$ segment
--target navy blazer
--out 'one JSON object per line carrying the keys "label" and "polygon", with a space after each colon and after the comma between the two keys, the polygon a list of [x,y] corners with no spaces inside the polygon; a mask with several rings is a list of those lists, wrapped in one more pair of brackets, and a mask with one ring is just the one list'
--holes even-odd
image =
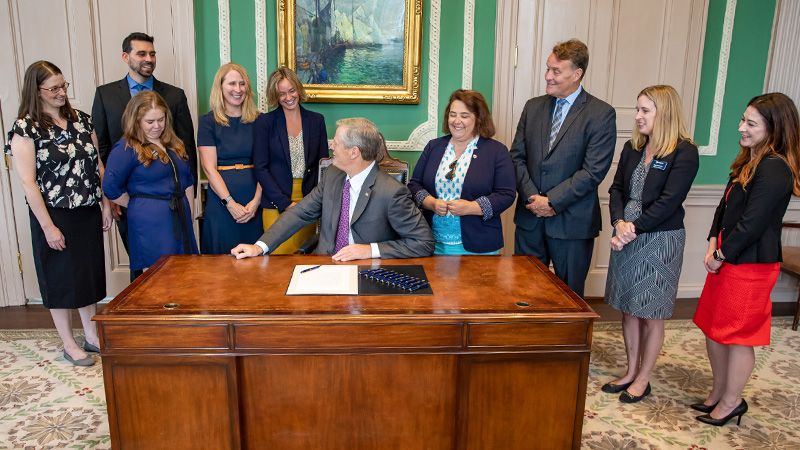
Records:
{"label": "navy blazer", "polygon": [[[672,230],[684,228],[685,211],[682,205],[691,187],[699,167],[699,154],[697,146],[687,141],[681,141],[672,153],[660,159],[654,159],[647,174],[641,196],[642,204],[642,212],[639,218],[633,221],[637,234],[648,232]],[[634,150],[630,141],[627,141],[623,148],[613,182],[609,190],[609,206],[612,225],[619,219],[624,220],[624,209],[630,198],[630,184],[633,173],[643,156],[643,151]]]}
{"label": "navy blazer", "polygon": [[[293,181],[286,119],[282,108],[278,107],[266,114],[262,114],[254,123],[254,138],[253,153],[254,173],[262,188],[261,207],[276,210],[282,212],[290,205]],[[305,169],[302,184],[302,193],[304,197],[318,184],[318,165],[321,158],[328,156],[328,141],[324,117],[320,114],[306,109],[300,106],[304,149]]]}
{"label": "navy blazer", "polygon": [[782,221],[788,207],[792,194],[794,179],[791,170],[786,162],[778,157],[768,156],[760,161],[750,182],[744,190],[741,185],[730,180],[725,189],[726,194],[730,189],[726,202],[725,194],[716,210],[709,234],[709,238],[722,234],[721,250],[727,262],[732,264],[755,263],[770,263],[782,261],[781,238]]}
{"label": "navy blazer", "polygon": [[[491,205],[492,215],[486,219],[482,216],[469,215],[461,217],[461,229],[463,246],[468,251],[478,253],[492,252],[503,247],[502,225],[500,215],[513,204],[516,195],[514,166],[506,146],[498,141],[481,137],[478,141],[473,157],[465,177],[462,189],[461,199],[474,201],[481,197],[485,197]],[[448,135],[429,141],[418,160],[408,186],[415,198],[418,192],[424,190],[436,197],[435,176],[451,137]],[[422,212],[429,224],[432,222],[433,212],[426,209]]]}

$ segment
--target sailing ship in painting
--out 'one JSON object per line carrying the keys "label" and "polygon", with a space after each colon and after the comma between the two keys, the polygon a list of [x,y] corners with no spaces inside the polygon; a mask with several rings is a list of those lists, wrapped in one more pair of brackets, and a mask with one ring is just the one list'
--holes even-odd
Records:
{"label": "sailing ship in painting", "polygon": [[295,23],[296,72],[304,84],[393,85],[401,85],[403,81],[403,51],[405,27],[405,0],[296,0]]}

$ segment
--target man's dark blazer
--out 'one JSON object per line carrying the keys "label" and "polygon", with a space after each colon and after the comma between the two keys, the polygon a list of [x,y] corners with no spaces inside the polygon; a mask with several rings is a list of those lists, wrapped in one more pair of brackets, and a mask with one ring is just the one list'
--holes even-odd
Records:
{"label": "man's dark blazer", "polygon": [[[350,222],[354,242],[358,244],[377,244],[382,258],[405,258],[430,256],[434,249],[434,240],[430,228],[411,199],[409,189],[378,168],[377,162],[367,176],[357,199],[350,199],[357,202]],[[315,253],[329,255],[334,253],[338,223],[342,204],[342,194],[346,173],[333,166],[326,170],[322,180],[312,191],[293,207],[284,212],[259,240],[267,245],[271,252],[303,226],[320,219],[320,234]]]}
{"label": "man's dark blazer", "polygon": [[[290,153],[285,115],[282,108],[278,107],[272,111],[259,117],[254,124],[254,142],[253,151],[254,173],[262,188],[261,206],[283,212],[290,203],[293,183]],[[318,184],[318,165],[321,158],[328,156],[328,142],[324,117],[320,114],[306,109],[300,106],[305,163],[306,167],[302,183],[302,192],[305,197]]]}
{"label": "man's dark blazer", "polygon": [[726,187],[727,203],[724,194],[716,210],[708,238],[719,236],[722,231],[721,251],[727,262],[734,264],[751,263],[769,263],[782,261],[781,240],[782,221],[791,198],[794,180],[788,164],[777,156],[770,156],[763,159],[756,168],[752,179],[744,190],[740,184],[729,181]]}
{"label": "man's dark blazer", "polygon": [[[616,114],[611,106],[582,90],[569,110],[556,137],[552,150],[548,153],[548,149],[551,121],[556,100],[553,96],[545,95],[528,100],[523,110],[510,152],[515,165],[517,184],[519,195],[514,223],[521,229],[533,229],[538,221],[543,221],[546,237],[561,239],[591,239],[597,236],[601,227],[601,218],[597,187],[604,179],[611,165],[616,139]],[[546,195],[557,215],[546,218],[539,218],[525,208],[528,198],[535,194]]]}
{"label": "man's dark blazer", "polygon": [[[641,195],[642,205],[642,212],[639,218],[633,221],[637,234],[649,232],[673,230],[684,228],[685,211],[682,205],[690,189],[699,167],[699,149],[691,142],[681,141],[672,153],[660,159],[654,158],[647,174]],[[643,155],[644,150],[640,151],[634,150],[629,140],[623,148],[613,182],[609,190],[609,205],[612,224],[621,219],[624,220],[624,209],[630,198],[630,185],[632,176]]]}
{"label": "man's dark blazer", "polygon": [[[485,197],[491,205],[492,215],[486,220],[481,216],[470,215],[461,217],[461,229],[463,245],[468,252],[483,253],[494,251],[503,247],[502,225],[500,214],[512,205],[516,195],[513,165],[506,146],[493,139],[479,138],[462,187],[461,199],[474,201],[481,197]],[[435,197],[436,193],[435,183],[436,173],[452,136],[448,135],[430,141],[426,146],[416,164],[413,175],[408,186],[414,196],[423,189]],[[429,210],[421,211],[430,225],[434,213]]]}
{"label": "man's dark blazer", "polygon": [[[121,121],[124,110],[131,97],[127,78],[97,87],[92,109],[92,118],[99,144],[99,154],[104,164],[113,146],[123,136],[123,131]],[[183,142],[189,158],[189,162],[196,185],[197,181],[197,158],[193,124],[185,93],[182,89],[154,79],[153,90],[164,98],[172,114],[172,122],[175,133]]]}

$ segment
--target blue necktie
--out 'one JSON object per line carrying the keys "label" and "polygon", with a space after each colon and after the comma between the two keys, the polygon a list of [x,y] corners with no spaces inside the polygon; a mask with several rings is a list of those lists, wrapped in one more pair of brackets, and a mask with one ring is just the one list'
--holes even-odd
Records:
{"label": "blue necktie", "polygon": [[564,117],[563,116],[564,106],[567,102],[567,100],[562,98],[557,100],[555,110],[553,115],[551,127],[549,140],[548,153],[552,150],[553,145],[563,122]]}

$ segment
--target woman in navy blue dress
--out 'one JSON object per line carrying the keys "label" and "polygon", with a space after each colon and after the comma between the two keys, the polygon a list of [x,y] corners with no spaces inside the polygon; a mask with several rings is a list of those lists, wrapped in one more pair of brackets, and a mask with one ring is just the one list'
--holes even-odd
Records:
{"label": "woman in navy blue dress", "polygon": [[252,158],[254,121],[260,116],[254,101],[250,80],[244,68],[238,64],[230,63],[220,67],[215,76],[210,96],[211,111],[200,118],[198,133],[198,145],[201,163],[208,179],[210,188],[207,193],[201,239],[201,252],[207,254],[228,254],[239,242],[254,242],[263,234],[261,206],[261,188],[254,175]]}
{"label": "woman in navy blue dress", "polygon": [[131,270],[139,274],[162,256],[176,254],[197,254],[198,250],[192,226],[192,212],[190,199],[194,197],[193,179],[184,145],[174,132],[167,104],[159,94],[153,91],[146,91],[138,94],[130,100],[123,114],[123,138],[113,147],[108,159],[103,187],[106,196],[114,202],[128,208],[130,262]]}

